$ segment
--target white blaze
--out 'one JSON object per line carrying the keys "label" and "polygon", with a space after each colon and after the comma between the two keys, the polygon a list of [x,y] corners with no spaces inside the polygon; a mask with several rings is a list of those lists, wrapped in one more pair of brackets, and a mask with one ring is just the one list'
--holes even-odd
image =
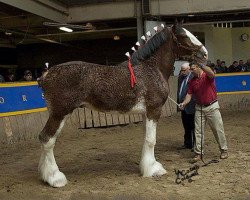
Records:
{"label": "white blaze", "polygon": [[[186,33],[186,34],[190,39],[193,44],[201,46],[202,44],[193,34],[184,28],[183,28]],[[208,53],[207,49],[203,46],[201,49],[208,55]]]}
{"label": "white blaze", "polygon": [[202,43],[190,32],[184,28],[183,28],[185,31],[187,36],[189,37],[193,44],[198,45],[202,45]]}

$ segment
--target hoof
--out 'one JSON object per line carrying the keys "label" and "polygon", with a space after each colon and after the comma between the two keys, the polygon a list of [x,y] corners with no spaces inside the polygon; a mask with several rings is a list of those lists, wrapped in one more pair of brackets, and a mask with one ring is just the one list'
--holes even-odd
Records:
{"label": "hoof", "polygon": [[65,175],[61,172],[60,171],[56,171],[54,174],[48,177],[48,180],[43,180],[46,182],[51,186],[53,187],[57,187],[56,188],[65,186],[67,184],[67,180]]}
{"label": "hoof", "polygon": [[156,161],[155,161],[153,165],[149,166],[144,168],[144,170],[142,170],[143,177],[156,177],[161,176],[167,173],[167,171],[163,168],[162,164]]}

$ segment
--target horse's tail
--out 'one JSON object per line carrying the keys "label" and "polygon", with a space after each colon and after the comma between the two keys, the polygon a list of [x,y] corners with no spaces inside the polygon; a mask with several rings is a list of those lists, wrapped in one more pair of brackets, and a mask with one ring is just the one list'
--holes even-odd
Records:
{"label": "horse's tail", "polygon": [[45,71],[41,76],[37,78],[38,86],[38,87],[42,87],[44,80],[48,72],[49,71]]}

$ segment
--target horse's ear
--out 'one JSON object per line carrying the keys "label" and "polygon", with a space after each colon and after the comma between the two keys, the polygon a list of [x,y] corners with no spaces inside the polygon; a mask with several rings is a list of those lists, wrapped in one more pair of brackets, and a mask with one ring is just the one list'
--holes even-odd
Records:
{"label": "horse's ear", "polygon": [[172,32],[175,33],[176,33],[176,30],[179,24],[178,20],[177,19],[176,17],[175,20],[175,21],[172,27]]}
{"label": "horse's ear", "polygon": [[182,18],[179,24],[181,26],[182,26],[184,22],[184,18],[183,20]]}
{"label": "horse's ear", "polygon": [[176,17],[174,23],[174,26],[177,26],[178,25],[178,21]]}

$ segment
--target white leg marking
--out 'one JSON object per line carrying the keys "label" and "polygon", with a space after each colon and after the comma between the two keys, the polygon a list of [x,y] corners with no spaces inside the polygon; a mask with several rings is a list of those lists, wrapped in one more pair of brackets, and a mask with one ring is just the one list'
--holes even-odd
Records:
{"label": "white leg marking", "polygon": [[41,177],[43,181],[48,183],[50,186],[55,187],[62,187],[66,185],[67,184],[67,180],[65,176],[62,172],[60,172],[55,160],[53,151],[55,144],[56,139],[62,128],[65,122],[65,120],[63,120],[60,125],[54,137],[50,139],[47,143],[43,144],[42,143],[41,151],[42,149],[41,157],[39,163],[38,169],[41,175]]}
{"label": "white leg marking", "polygon": [[142,151],[142,156],[140,166],[141,172],[144,177],[160,176],[168,172],[163,168],[162,164],[156,161],[154,153],[154,147],[156,143],[156,129],[157,123],[152,120],[150,120],[146,118],[146,131],[144,143]]}

